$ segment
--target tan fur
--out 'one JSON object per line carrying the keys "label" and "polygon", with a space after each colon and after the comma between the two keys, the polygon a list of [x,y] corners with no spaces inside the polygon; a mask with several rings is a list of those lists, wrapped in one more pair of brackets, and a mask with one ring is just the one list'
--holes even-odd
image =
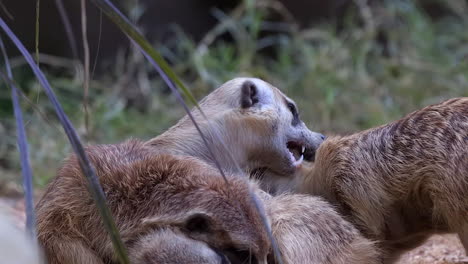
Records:
{"label": "tan fur", "polygon": [[[305,159],[312,159],[316,149],[323,140],[322,134],[310,131],[300,119],[298,115],[294,116],[290,108],[295,106],[294,102],[275,87],[261,80],[253,78],[237,78],[227,82],[204,98],[199,104],[209,121],[205,120],[197,109],[190,111],[198,123],[222,168],[227,171],[239,173],[233,161],[237,163],[242,171],[248,173],[260,169],[283,176],[290,175],[296,171],[297,167],[292,164],[290,152],[287,147],[288,142],[293,142],[306,148]],[[214,166],[213,158],[189,117],[185,116],[177,124],[161,135],[150,140],[147,144],[159,153],[167,153],[197,157]],[[254,88],[255,94],[246,94],[246,89]],[[254,98],[255,102],[250,101],[251,105],[246,105],[244,101],[252,99],[250,97]],[[222,145],[223,141],[227,149]],[[267,182],[270,179],[262,179]]]}
{"label": "tan fur", "polygon": [[225,263],[224,257],[208,247],[208,245],[202,242],[195,240],[189,238],[182,233],[169,229],[158,229],[142,237],[129,249],[130,261],[133,264],[179,264],[183,263],[198,264],[220,264]]}
{"label": "tan fur", "polygon": [[[256,208],[252,205],[249,190],[249,184],[242,178],[231,176],[227,185],[215,169],[197,159],[170,155],[154,155],[154,152],[139,141],[131,141],[116,145],[101,145],[87,148],[87,153],[96,170],[118,229],[126,246],[130,248],[141,237],[161,228],[169,228],[182,233],[189,239],[196,240],[229,256],[249,252],[258,259],[259,263],[264,263],[269,249],[269,241]],[[59,171],[58,175],[47,188],[45,194],[37,207],[38,237],[44,248],[50,264],[64,263],[69,264],[87,263],[91,264],[104,263],[114,263],[115,258],[112,246],[94,202],[87,189],[87,183],[79,168],[76,157],[72,156]]]}
{"label": "tan fur", "polygon": [[457,232],[468,253],[468,98],[455,98],[414,112],[395,122],[348,136],[328,138],[317,151],[317,159],[310,173],[298,180],[299,189],[305,192],[322,196],[338,206],[340,212],[351,220],[367,237],[380,241],[382,248],[388,252],[389,262],[398,257],[400,252],[417,246],[431,234],[438,232]]}
{"label": "tan fur", "polygon": [[330,204],[317,197],[302,195],[283,194],[272,198],[266,201],[266,208],[271,220],[271,226],[273,234],[277,242],[285,264],[298,264],[302,263],[313,264],[367,264],[380,263],[378,252],[371,241],[363,237],[357,229],[339,215]]}

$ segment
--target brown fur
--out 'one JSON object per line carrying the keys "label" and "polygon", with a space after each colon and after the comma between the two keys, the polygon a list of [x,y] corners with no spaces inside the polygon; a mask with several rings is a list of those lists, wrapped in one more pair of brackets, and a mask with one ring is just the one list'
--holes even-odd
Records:
{"label": "brown fur", "polygon": [[[196,240],[227,255],[233,252],[240,253],[250,252],[263,264],[269,249],[269,242],[258,213],[251,202],[248,185],[244,179],[231,176],[227,186],[215,169],[196,159],[169,155],[154,155],[153,151],[138,141],[129,141],[121,144],[94,146],[87,148],[87,153],[95,169],[106,196],[107,201],[125,245],[129,248],[142,236],[160,228],[170,228],[184,234],[187,238]],[[87,183],[79,168],[76,157],[72,156],[59,171],[58,175],[47,188],[45,194],[37,207],[38,237],[51,264],[65,263],[70,264],[87,263],[91,264],[115,262],[112,245],[93,200],[87,189]]]}
{"label": "brown fur", "polygon": [[266,201],[266,209],[271,219],[272,231],[277,242],[285,264],[309,263],[320,264],[360,264],[364,263],[368,264],[379,263],[379,255],[372,242],[362,236],[358,230],[348,222],[343,219],[333,208],[330,204],[317,197],[302,195],[283,194],[272,198]]}
{"label": "brown fur", "polygon": [[317,159],[310,173],[298,180],[300,189],[304,192],[323,196],[338,206],[340,212],[351,220],[367,237],[380,241],[382,248],[388,252],[389,262],[397,257],[400,252],[417,246],[431,234],[438,232],[458,232],[463,244],[468,252],[468,98],[455,98],[414,112],[395,122],[348,136],[328,138],[317,151]]}

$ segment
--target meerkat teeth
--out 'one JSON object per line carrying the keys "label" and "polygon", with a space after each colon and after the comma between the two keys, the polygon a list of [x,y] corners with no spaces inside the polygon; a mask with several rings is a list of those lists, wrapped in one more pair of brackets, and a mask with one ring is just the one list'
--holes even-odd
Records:
{"label": "meerkat teeth", "polygon": [[302,164],[304,156],[302,154],[299,159],[294,162],[294,166],[296,166],[296,167]]}
{"label": "meerkat teeth", "polygon": [[291,151],[289,151],[290,159],[292,163],[295,163],[296,162],[296,158],[295,157]]}
{"label": "meerkat teeth", "polygon": [[305,150],[305,146],[302,146],[301,149],[301,154],[304,154]]}

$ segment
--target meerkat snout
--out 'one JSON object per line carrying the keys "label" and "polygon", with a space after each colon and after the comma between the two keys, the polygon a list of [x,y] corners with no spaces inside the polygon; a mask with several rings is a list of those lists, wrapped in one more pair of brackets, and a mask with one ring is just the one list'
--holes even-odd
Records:
{"label": "meerkat snout", "polygon": [[[302,164],[302,161],[306,161],[313,162],[315,159],[315,154],[320,145],[322,144],[325,138],[323,134],[315,132],[308,130],[304,123],[302,122],[291,129],[290,135],[291,135],[286,144],[287,149],[290,153],[291,159],[294,165],[297,167]],[[297,133],[299,135],[294,135]]]}
{"label": "meerkat snout", "polygon": [[315,155],[318,148],[325,140],[326,138],[326,136],[320,133],[312,132],[312,137],[313,137],[317,138],[311,142],[315,142],[315,146],[311,147],[305,148],[305,151],[303,151],[304,160],[306,161],[313,162],[315,161]]}

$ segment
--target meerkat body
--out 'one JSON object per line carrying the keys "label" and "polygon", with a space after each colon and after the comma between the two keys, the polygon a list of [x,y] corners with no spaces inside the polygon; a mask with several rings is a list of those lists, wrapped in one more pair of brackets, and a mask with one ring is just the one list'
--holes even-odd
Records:
{"label": "meerkat body", "polygon": [[[264,264],[269,248],[269,241],[260,216],[251,201],[249,183],[241,177],[230,176],[227,185],[216,169],[196,159],[171,155],[154,155],[152,150],[139,141],[129,141],[122,144],[91,146],[86,151],[95,169],[118,229],[126,246],[131,249],[139,238],[161,228],[167,228],[180,235],[180,240],[186,244],[190,239],[207,248],[217,249],[233,263],[240,263],[250,257]],[[38,237],[44,249],[50,264],[114,263],[115,257],[111,243],[93,200],[87,189],[87,183],[80,169],[76,157],[72,156],[59,171],[58,175],[47,188],[45,194],[37,207],[37,219]]]}
{"label": "meerkat body", "polygon": [[303,192],[322,196],[339,207],[339,212],[348,218],[366,236],[380,242],[381,246],[388,254],[388,261],[397,258],[400,252],[417,246],[431,234],[438,232],[457,232],[468,253],[468,98],[455,98],[414,112],[402,119],[386,125],[344,137],[335,137],[327,139],[318,150],[316,161],[309,173],[302,175],[298,181],[298,188]]}
{"label": "meerkat body", "polygon": [[380,256],[373,242],[363,237],[361,233],[351,224],[345,220],[337,213],[331,205],[320,198],[306,195],[294,194],[283,194],[265,200],[265,204],[266,210],[270,218],[272,232],[276,240],[284,262],[286,264],[360,264],[364,263],[369,264],[373,264],[380,263]]}

